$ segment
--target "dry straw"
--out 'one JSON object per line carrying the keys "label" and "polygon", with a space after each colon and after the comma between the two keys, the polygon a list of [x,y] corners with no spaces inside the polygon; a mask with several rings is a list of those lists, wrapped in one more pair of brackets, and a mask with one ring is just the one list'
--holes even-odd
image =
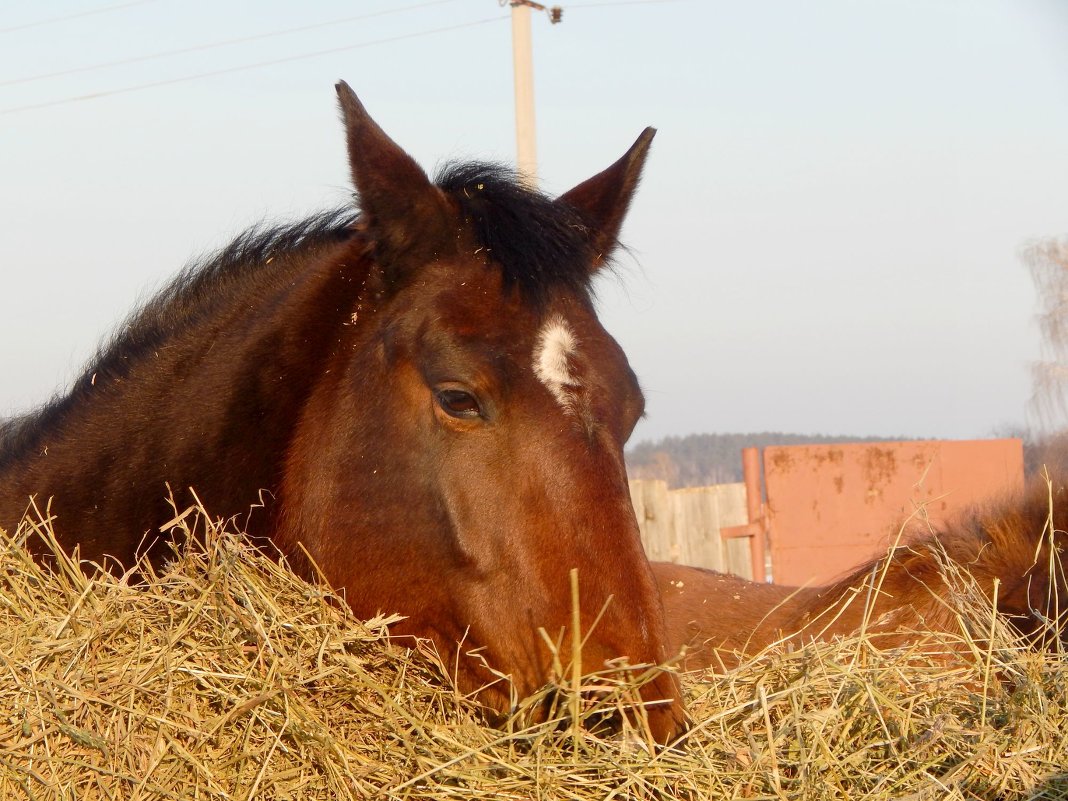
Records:
{"label": "dry straw", "polygon": [[[0,539],[0,798],[42,799],[573,799],[989,799],[1068,798],[1068,657],[1026,650],[956,571],[962,635],[899,652],[877,652],[863,636],[791,650],[772,648],[726,676],[684,676],[693,729],[675,749],[649,750],[641,729],[604,737],[574,723],[574,714],[593,720],[635,702],[637,678],[582,676],[576,666],[562,665],[554,695],[522,703],[519,715],[499,729],[486,725],[475,703],[458,695],[429,649],[410,651],[385,641],[388,616],[361,623],[328,590],[307,584],[194,511],[178,521],[196,543],[181,549],[165,570],[117,578],[104,573],[90,577],[57,551],[47,513]],[[40,541],[56,555],[47,568],[31,557],[26,542]],[[524,710],[549,706],[549,721],[527,725]]]}

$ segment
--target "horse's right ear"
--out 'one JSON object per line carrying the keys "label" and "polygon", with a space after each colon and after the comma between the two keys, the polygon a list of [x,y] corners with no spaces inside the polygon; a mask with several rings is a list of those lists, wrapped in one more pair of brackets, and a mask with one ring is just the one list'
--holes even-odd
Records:
{"label": "horse's right ear", "polygon": [[441,241],[448,218],[448,205],[443,193],[431,181],[419,165],[387,135],[369,115],[361,102],[346,82],[340,80],[336,85],[343,121],[346,127],[348,152],[353,182],[359,197],[359,206],[373,240],[379,261],[386,270],[433,255],[422,251]]}
{"label": "horse's right ear", "polygon": [[618,243],[618,236],[625,216],[638,184],[651,142],[656,132],[655,128],[647,127],[624,156],[606,169],[560,196],[557,200],[577,210],[590,227],[589,233],[592,245],[598,255],[593,266],[596,270],[608,259]]}

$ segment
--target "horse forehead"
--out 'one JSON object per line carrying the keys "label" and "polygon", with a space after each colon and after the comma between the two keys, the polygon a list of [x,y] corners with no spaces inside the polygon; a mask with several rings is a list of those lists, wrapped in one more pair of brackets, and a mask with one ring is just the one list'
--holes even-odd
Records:
{"label": "horse forehead", "polygon": [[602,363],[611,361],[616,349],[587,299],[566,291],[558,292],[543,303],[532,302],[520,293],[505,287],[498,271],[478,266],[450,264],[426,283],[424,291],[434,299],[425,306],[418,302],[416,306],[432,310],[431,319],[434,327],[445,330],[462,340],[500,345],[500,351],[516,355],[533,352],[534,373],[556,383],[568,383],[564,376],[573,360],[581,356],[585,370],[595,369]]}
{"label": "horse forehead", "polygon": [[438,294],[430,306],[434,324],[451,332],[462,339],[485,342],[495,342],[502,348],[527,336],[537,321],[535,314],[514,298],[509,298],[494,281],[453,279],[445,289]]}

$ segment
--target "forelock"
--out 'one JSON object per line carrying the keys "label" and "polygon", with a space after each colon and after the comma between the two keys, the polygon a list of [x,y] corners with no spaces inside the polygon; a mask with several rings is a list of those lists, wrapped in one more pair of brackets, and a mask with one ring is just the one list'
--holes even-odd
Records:
{"label": "forelock", "polygon": [[588,294],[596,253],[588,227],[577,211],[523,184],[512,170],[499,165],[480,163],[463,163],[444,166],[437,178],[437,185],[456,202],[480,249],[501,268],[505,289],[515,287],[530,303],[543,306],[553,289],[562,288],[584,295]]}

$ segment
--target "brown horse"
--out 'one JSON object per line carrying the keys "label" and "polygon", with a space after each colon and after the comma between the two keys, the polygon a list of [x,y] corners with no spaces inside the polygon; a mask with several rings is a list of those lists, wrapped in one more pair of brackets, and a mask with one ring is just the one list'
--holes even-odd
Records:
{"label": "brown horse", "polygon": [[[884,556],[859,567],[843,579],[823,588],[801,588],[758,583],[708,570],[665,563],[653,564],[665,606],[670,644],[676,653],[686,646],[683,668],[728,668],[782,638],[796,643],[864,631],[881,649],[909,644],[926,631],[960,633],[961,620],[947,599],[961,588],[953,581],[953,570],[959,568],[990,603],[1036,647],[1068,646],[1068,585],[1060,558],[1068,548],[1064,507],[1068,497],[1068,489],[1058,484],[1053,495],[1044,477],[1034,479],[1021,496],[975,510],[933,533],[914,535]],[[979,640],[983,632],[968,632]]]}
{"label": "brown horse", "polygon": [[[379,128],[346,84],[338,84],[358,205],[283,228],[247,232],[206,263],[194,266],[131,317],[66,395],[0,429],[0,525],[14,531],[32,495],[49,500],[59,537],[87,560],[131,564],[141,549],[158,555],[160,530],[174,514],[164,495],[192,487],[216,515],[239,516],[250,537],[270,540],[301,570],[310,571],[305,551],[359,616],[395,611],[407,616],[394,633],[431,638],[465,692],[480,689],[482,701],[502,712],[549,680],[552,658],[539,629],[554,637],[571,623],[570,570],[579,571],[584,666],[657,664],[667,657],[663,609],[630,503],[622,449],[643,409],[643,397],[620,346],[602,329],[591,302],[590,280],[612,254],[654,132],[648,128],[619,161],[554,201],[497,167],[469,163],[445,169],[435,182]],[[665,742],[680,732],[684,717],[677,680],[665,672],[643,688],[652,733]]]}

